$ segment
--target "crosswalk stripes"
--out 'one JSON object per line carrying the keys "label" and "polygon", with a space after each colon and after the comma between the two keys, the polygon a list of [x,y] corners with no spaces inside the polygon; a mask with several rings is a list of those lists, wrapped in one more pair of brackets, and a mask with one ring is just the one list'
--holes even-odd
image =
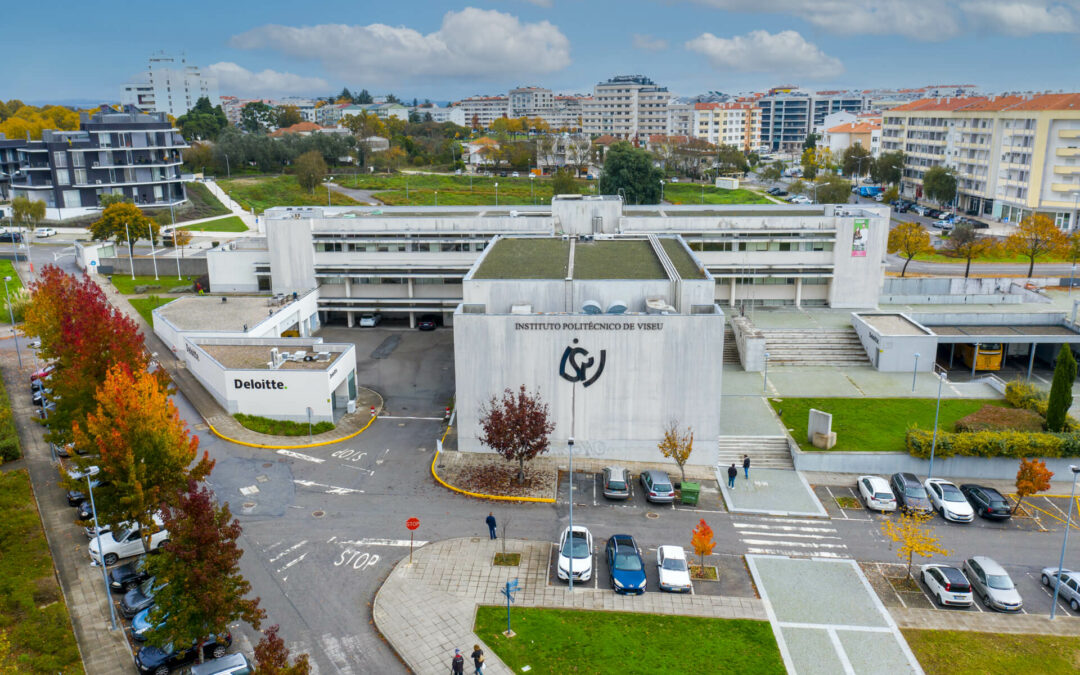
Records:
{"label": "crosswalk stripes", "polygon": [[838,531],[825,521],[788,518],[764,518],[760,519],[737,519],[732,523],[742,543],[749,554],[829,558],[839,559],[849,557],[846,552],[847,546],[842,543]]}

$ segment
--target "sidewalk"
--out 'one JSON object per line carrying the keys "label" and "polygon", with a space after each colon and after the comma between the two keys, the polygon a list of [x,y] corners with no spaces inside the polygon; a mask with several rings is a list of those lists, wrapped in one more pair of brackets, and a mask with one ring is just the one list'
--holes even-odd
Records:
{"label": "sidewalk", "polygon": [[1021,634],[1033,634],[1067,636],[1080,636],[1080,618],[1061,613],[1052,622],[1047,616],[1034,614],[1020,615],[1007,614],[987,611],[978,613],[943,611],[936,609],[926,609],[893,607],[888,609],[897,625],[902,628],[942,630],[959,630]]}
{"label": "sidewalk", "polygon": [[378,629],[412,670],[419,674],[447,672],[454,647],[468,653],[473,644],[481,644],[487,655],[485,672],[491,675],[504,675],[512,672],[472,631],[477,604],[501,605],[506,602],[499,591],[508,580],[519,579],[522,589],[515,597],[515,607],[565,608],[686,615],[717,618],[767,620],[764,604],[759,599],[650,592],[640,596],[617,595],[606,588],[577,588],[571,593],[565,585],[548,585],[548,571],[552,545],[547,541],[506,540],[506,551],[522,553],[519,567],[497,567],[492,564],[493,554],[502,550],[503,541],[483,538],[457,538],[431,543],[415,551],[411,566],[407,557],[397,564],[377,593],[373,606],[373,618]]}

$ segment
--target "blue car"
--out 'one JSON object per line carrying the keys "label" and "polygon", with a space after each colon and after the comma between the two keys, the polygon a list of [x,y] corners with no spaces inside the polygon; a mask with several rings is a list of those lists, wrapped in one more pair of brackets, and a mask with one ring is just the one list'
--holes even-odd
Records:
{"label": "blue car", "polygon": [[138,642],[145,642],[148,638],[150,632],[160,627],[164,624],[164,620],[159,624],[155,625],[149,620],[149,616],[154,607],[149,607],[136,614],[131,623],[131,629],[132,638]]}
{"label": "blue car", "polygon": [[646,587],[646,577],[645,568],[641,554],[632,536],[627,534],[615,534],[607,541],[606,554],[609,569],[610,581],[612,588],[616,593],[631,594],[644,594]]}

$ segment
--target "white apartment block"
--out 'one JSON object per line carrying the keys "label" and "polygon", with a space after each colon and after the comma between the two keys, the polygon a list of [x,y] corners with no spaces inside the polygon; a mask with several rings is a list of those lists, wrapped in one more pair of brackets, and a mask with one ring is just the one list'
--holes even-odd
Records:
{"label": "white apartment block", "polygon": [[466,126],[488,127],[497,119],[508,116],[509,112],[509,96],[474,96],[456,102],[452,105],[462,109]]}
{"label": "white apartment block", "polygon": [[652,135],[665,134],[668,129],[668,102],[671,97],[666,87],[659,87],[650,79],[640,75],[617,76],[595,85],[592,100],[583,105],[582,120],[583,131],[588,134],[609,135],[626,139],[646,139]]}
{"label": "white apartment block", "polygon": [[761,146],[761,109],[748,100],[722,103],[694,103],[691,135],[715,145],[731,145],[748,152],[755,150]]}
{"label": "white apartment block", "polygon": [[906,157],[901,186],[902,195],[921,197],[924,172],[934,166],[952,167],[958,178],[958,210],[1014,224],[1034,212],[1049,215],[1062,230],[1077,230],[1077,208],[1080,201],[1080,93],[922,99],[884,112],[882,151],[902,150]]}
{"label": "white apartment block", "polygon": [[212,107],[221,104],[217,80],[204,72],[199,66],[187,63],[185,56],[175,57],[159,53],[149,58],[146,72],[138,79],[123,86],[121,104],[133,105],[146,112],[163,112],[176,117],[180,117],[194,107],[200,97],[209,98]]}
{"label": "white apartment block", "polygon": [[680,99],[673,99],[668,102],[667,112],[668,118],[666,134],[670,136],[694,136],[694,116],[696,103],[690,100]]}
{"label": "white apartment block", "polygon": [[521,87],[510,90],[508,97],[508,116],[513,118],[528,117],[540,117],[547,121],[554,111],[555,104],[553,92],[548,89],[537,87]]}
{"label": "white apartment block", "polygon": [[449,122],[462,126],[466,126],[466,121],[464,111],[461,107],[441,107],[433,105],[422,105],[415,110],[422,118],[430,113],[432,122],[441,123]]}

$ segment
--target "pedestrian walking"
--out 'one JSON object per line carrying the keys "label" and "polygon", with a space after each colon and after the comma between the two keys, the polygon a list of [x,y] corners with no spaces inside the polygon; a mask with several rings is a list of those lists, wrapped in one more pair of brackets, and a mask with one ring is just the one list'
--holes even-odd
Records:
{"label": "pedestrian walking", "polygon": [[473,660],[475,669],[474,675],[483,675],[484,653],[479,644],[474,644],[474,650],[470,655]]}
{"label": "pedestrian walking", "polygon": [[451,662],[452,670],[451,671],[453,675],[464,675],[464,658],[461,653],[460,650],[455,648],[454,652],[455,652]]}
{"label": "pedestrian walking", "polygon": [[745,477],[748,481],[749,478],[750,460],[749,456],[744,454],[743,462],[743,466]]}
{"label": "pedestrian walking", "polygon": [[737,475],[737,469],[735,463],[732,463],[728,470],[728,479],[729,488],[734,488]]}
{"label": "pedestrian walking", "polygon": [[489,530],[490,539],[496,539],[496,520],[493,514],[493,512],[489,512],[489,516],[485,520]]}

